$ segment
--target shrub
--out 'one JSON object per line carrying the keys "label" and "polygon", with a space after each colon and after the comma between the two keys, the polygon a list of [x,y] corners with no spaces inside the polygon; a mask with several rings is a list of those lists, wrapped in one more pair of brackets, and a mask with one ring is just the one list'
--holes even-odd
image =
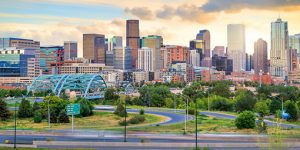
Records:
{"label": "shrub", "polygon": [[236,107],[237,112],[241,112],[247,110],[252,111],[254,107],[254,106],[256,103],[256,99],[254,95],[251,91],[240,91],[236,93],[238,93],[238,94],[236,98],[236,104],[235,109]]}
{"label": "shrub", "polygon": [[80,116],[84,117],[93,115],[93,111],[94,107],[92,102],[84,98],[80,98],[76,100],[75,103],[79,103],[80,105]]}
{"label": "shrub", "polygon": [[5,101],[1,99],[0,100],[0,120],[4,121],[8,119],[11,115],[7,107],[7,105]]}
{"label": "shrub", "polygon": [[69,123],[70,122],[69,117],[67,114],[65,110],[61,110],[60,114],[59,112],[58,121],[60,123]]}
{"label": "shrub", "polygon": [[25,99],[22,99],[21,103],[19,107],[18,113],[18,117],[22,118],[26,118],[34,116],[33,115],[33,113],[32,108],[29,101]]}
{"label": "shrub", "polygon": [[34,112],[40,109],[39,103],[35,101],[32,107],[32,111]]}
{"label": "shrub", "polygon": [[34,123],[40,123],[42,120],[42,113],[38,110],[34,112]]}
{"label": "shrub", "polygon": [[235,124],[238,129],[245,129],[254,128],[255,126],[255,120],[256,118],[254,113],[250,111],[243,111],[243,112],[239,114],[235,121]]}
{"label": "shrub", "polygon": [[135,116],[129,120],[129,123],[132,124],[137,124],[141,123],[145,121],[145,117],[141,115],[136,115],[138,116]]}
{"label": "shrub", "polygon": [[258,132],[261,133],[266,133],[267,131],[267,126],[265,122],[264,122],[262,118],[257,122]]}
{"label": "shrub", "polygon": [[261,116],[259,117],[263,117],[269,114],[270,111],[268,106],[266,102],[262,101],[259,102],[258,101],[255,105],[255,109],[254,107],[255,111],[256,112]]}
{"label": "shrub", "polygon": [[298,113],[297,108],[294,102],[288,100],[288,101],[285,102],[285,106],[286,112],[287,114],[288,112],[289,116],[287,120],[290,121],[297,121],[298,119]]}
{"label": "shrub", "polygon": [[210,97],[210,109],[214,110],[227,111],[231,111],[233,106],[229,99],[223,97],[217,96],[214,96]]}
{"label": "shrub", "polygon": [[129,122],[131,124],[139,124],[141,122],[135,117],[134,117],[130,119]]}
{"label": "shrub", "polygon": [[122,104],[118,104],[118,105],[115,111],[114,110],[114,114],[115,114],[121,117],[125,117],[125,114],[127,117],[127,113],[123,105]]}
{"label": "shrub", "polygon": [[128,125],[128,121],[125,122],[125,120],[121,120],[120,122],[119,120],[119,125],[121,126],[125,126],[125,124]]}
{"label": "shrub", "polygon": [[144,109],[140,109],[139,113],[140,115],[144,115],[145,112]]}

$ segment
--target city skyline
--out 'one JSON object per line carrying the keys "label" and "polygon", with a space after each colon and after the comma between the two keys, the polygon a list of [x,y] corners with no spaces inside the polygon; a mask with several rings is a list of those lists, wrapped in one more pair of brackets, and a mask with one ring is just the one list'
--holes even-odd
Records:
{"label": "city skyline", "polygon": [[[199,30],[206,29],[210,31],[211,35],[211,49],[215,46],[227,46],[226,29],[227,24],[245,24],[246,34],[246,52],[253,54],[253,43],[260,38],[264,39],[270,44],[270,23],[280,17],[289,23],[289,33],[291,36],[300,32],[297,28],[300,24],[297,14],[300,12],[300,2],[295,0],[283,1],[276,0],[266,1],[218,1],[214,0],[204,1],[200,0],[192,1],[186,1],[178,0],[174,1],[166,0],[157,0],[149,2],[145,1],[136,1],[124,2],[115,0],[110,2],[90,0],[77,2],[66,0],[61,1],[55,0],[48,0],[41,2],[30,0],[14,0],[14,2],[10,1],[1,1],[0,5],[1,26],[0,33],[1,37],[16,37],[33,39],[41,42],[41,46],[48,45],[63,45],[64,41],[78,41],[78,56],[82,58],[82,34],[89,33],[103,34],[107,37],[118,36],[122,36],[125,41],[126,27],[126,19],[140,19],[140,37],[151,35],[161,35],[164,39],[165,44],[188,46],[190,40],[194,39],[196,34]],[[270,51],[270,47],[268,47],[268,54]]]}

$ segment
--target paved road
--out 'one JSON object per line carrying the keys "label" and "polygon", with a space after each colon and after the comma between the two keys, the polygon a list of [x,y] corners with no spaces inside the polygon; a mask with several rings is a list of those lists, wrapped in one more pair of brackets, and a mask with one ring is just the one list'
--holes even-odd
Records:
{"label": "paved road", "polygon": [[[209,116],[213,116],[219,118],[229,119],[233,120],[237,117],[236,116],[225,114],[213,112],[201,112],[199,113],[205,115]],[[263,120],[265,121],[267,125],[271,126],[275,126],[279,125],[283,128],[300,128],[300,126],[296,125],[288,124],[278,124],[275,122],[274,122],[267,120]]]}
{"label": "paved road", "polygon": [[[181,123],[185,121],[185,114],[180,114],[176,113],[173,111],[157,111],[153,110],[145,109],[145,113],[148,114],[152,114],[157,115],[164,116],[169,118],[170,119],[164,122],[158,123],[160,125],[167,125],[172,124]],[[95,107],[95,110],[112,111],[114,111],[114,108],[104,107]],[[140,111],[137,109],[127,109],[127,112],[132,113],[137,113]],[[188,117],[188,121],[191,120],[193,120],[194,117],[190,115]]]}

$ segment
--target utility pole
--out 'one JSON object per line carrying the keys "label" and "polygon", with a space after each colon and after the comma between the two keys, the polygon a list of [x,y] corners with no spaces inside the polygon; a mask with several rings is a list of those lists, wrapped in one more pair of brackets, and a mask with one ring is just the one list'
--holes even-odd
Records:
{"label": "utility pole", "polygon": [[197,140],[198,135],[197,132],[198,128],[197,121],[197,115],[198,117],[197,113],[198,115],[197,108],[197,103],[195,106],[195,119],[196,117],[195,121],[196,131],[195,129],[195,134],[196,138],[195,136],[195,142],[196,150],[198,149],[198,138]]}
{"label": "utility pole", "polygon": [[[17,126],[16,121],[16,114],[17,116],[16,109],[16,98],[15,100],[15,104],[14,117],[15,124],[14,129],[14,149],[16,149],[16,124]],[[14,98],[14,97],[13,96],[13,98]]]}
{"label": "utility pole", "polygon": [[124,142],[127,142],[126,131],[127,133],[126,129],[127,131],[127,120],[126,122],[127,110],[126,106],[127,96],[125,99],[125,120],[124,133]]}

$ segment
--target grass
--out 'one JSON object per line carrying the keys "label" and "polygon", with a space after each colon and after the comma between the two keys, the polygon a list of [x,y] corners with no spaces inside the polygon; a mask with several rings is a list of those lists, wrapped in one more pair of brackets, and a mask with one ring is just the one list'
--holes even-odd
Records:
{"label": "grass", "polygon": [[[106,130],[115,130],[119,128],[120,129],[123,127],[119,125],[119,121],[124,119],[121,117],[117,116],[110,112],[95,111],[94,115],[92,116],[79,118],[75,118],[74,121],[74,128],[77,129],[85,129]],[[40,123],[34,123],[32,118],[28,118],[24,119],[17,119],[17,129],[26,130],[44,130],[48,129],[48,124],[46,119],[45,119]],[[138,126],[150,124],[155,123],[157,123],[166,119],[165,117],[154,115],[145,114],[146,120],[146,121],[140,124],[134,125],[129,125],[129,127],[132,126]],[[12,119],[8,119],[10,120],[0,122],[0,128],[1,130],[12,129],[14,128],[14,120]],[[51,129],[71,129],[71,123],[52,123],[51,125]],[[128,121],[129,119],[138,114],[129,114],[128,119],[127,117]]]}
{"label": "grass", "polygon": [[[237,129],[233,120],[216,118],[214,117],[204,115],[200,115],[198,118],[198,132],[203,133],[231,133],[252,134],[258,134],[257,128],[253,129]],[[183,123],[178,123],[180,124],[164,125],[160,126],[140,127],[134,127],[129,129],[129,131],[140,132],[161,133],[183,133],[185,124]],[[299,138],[300,138],[300,129],[281,129],[280,131],[282,135],[282,137]],[[194,133],[195,131],[195,121],[188,121],[187,124],[187,133]],[[276,130],[276,127],[268,127],[267,131],[268,135],[272,136],[276,136],[278,134],[278,130]]]}

